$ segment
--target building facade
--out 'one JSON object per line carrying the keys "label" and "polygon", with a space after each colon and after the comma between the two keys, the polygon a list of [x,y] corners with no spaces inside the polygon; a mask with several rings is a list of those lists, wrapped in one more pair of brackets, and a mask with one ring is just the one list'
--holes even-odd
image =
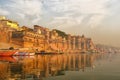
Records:
{"label": "building facade", "polygon": [[16,45],[17,45],[22,48],[28,48],[40,50],[51,51],[62,51],[60,52],[69,51],[75,51],[88,50],[95,49],[95,47],[91,39],[90,38],[86,38],[84,35],[80,36],[73,36],[69,34],[67,34],[61,31],[53,29],[54,30],[49,30],[49,29],[38,25],[34,25],[34,28],[29,28],[25,26],[21,27],[18,26],[20,25],[16,22],[1,17],[0,20],[0,42],[5,42],[10,43]]}

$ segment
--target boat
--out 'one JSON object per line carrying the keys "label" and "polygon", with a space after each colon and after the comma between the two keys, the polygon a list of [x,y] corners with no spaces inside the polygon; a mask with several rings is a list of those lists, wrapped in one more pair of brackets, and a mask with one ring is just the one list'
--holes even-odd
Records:
{"label": "boat", "polygon": [[42,49],[39,53],[38,51],[34,53],[37,55],[42,54],[44,54],[48,53],[43,50]]}
{"label": "boat", "polygon": [[18,52],[13,55],[15,56],[34,56],[35,54],[35,53],[23,52]]}
{"label": "boat", "polygon": [[49,52],[41,51],[39,52],[35,52],[36,55],[50,55],[59,54],[56,52]]}
{"label": "boat", "polygon": [[17,52],[15,51],[0,51],[0,57],[5,57],[12,56]]}
{"label": "boat", "polygon": [[81,50],[80,53],[87,53],[87,51],[85,50]]}
{"label": "boat", "polygon": [[34,56],[36,54],[34,53],[29,53],[29,56]]}

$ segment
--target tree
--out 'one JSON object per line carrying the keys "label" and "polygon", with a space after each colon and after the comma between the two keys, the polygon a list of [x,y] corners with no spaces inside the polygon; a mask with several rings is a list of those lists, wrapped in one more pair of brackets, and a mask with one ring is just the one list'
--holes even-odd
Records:
{"label": "tree", "polygon": [[58,34],[58,35],[63,37],[64,38],[65,37],[66,39],[67,35],[65,32],[55,29],[54,29]]}

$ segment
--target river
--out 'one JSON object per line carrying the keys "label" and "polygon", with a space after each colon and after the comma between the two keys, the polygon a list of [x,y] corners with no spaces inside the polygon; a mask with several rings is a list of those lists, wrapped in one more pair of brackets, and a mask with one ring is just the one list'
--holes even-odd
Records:
{"label": "river", "polygon": [[46,55],[28,56],[23,56],[5,57],[0,57],[0,80],[120,80],[120,55],[119,53],[97,54],[99,53],[84,54],[80,54],[76,53],[78,54],[68,54],[50,55]]}

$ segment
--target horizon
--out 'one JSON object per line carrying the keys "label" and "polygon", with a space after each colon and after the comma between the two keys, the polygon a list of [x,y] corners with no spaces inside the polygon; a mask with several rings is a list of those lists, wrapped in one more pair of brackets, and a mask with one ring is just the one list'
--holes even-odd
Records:
{"label": "horizon", "polygon": [[120,47],[120,38],[118,37],[120,33],[119,30],[120,30],[119,25],[120,25],[119,20],[120,15],[119,14],[120,9],[119,0],[80,0],[76,0],[76,2],[73,0],[18,0],[20,1],[12,0],[0,0],[0,13],[5,16],[9,19],[16,21],[21,25],[19,26],[26,26],[32,28],[33,25],[38,25],[49,28],[50,29],[57,29],[63,31],[67,33],[76,35],[80,35],[84,34],[87,37],[91,37],[94,43],[101,44],[109,45],[117,47]]}

